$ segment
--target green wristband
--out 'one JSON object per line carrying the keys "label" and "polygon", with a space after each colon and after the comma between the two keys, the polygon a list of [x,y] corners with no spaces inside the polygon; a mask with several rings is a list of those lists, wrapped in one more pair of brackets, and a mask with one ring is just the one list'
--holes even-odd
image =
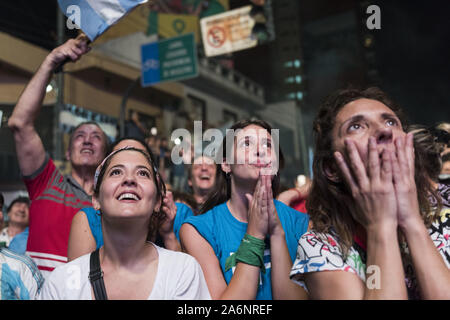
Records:
{"label": "green wristband", "polygon": [[237,262],[243,262],[243,263],[255,266],[260,267],[263,273],[265,273],[265,269],[263,257],[264,255],[265,244],[264,240],[259,239],[247,234],[245,234],[237,251],[227,258],[225,265],[225,272],[237,264]]}

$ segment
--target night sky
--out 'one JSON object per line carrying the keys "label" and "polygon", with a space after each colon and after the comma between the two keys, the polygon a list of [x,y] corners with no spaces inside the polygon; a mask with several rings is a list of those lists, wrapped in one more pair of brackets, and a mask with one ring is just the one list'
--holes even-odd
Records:
{"label": "night sky", "polygon": [[378,70],[383,80],[383,89],[387,91],[397,103],[404,108],[412,123],[417,123],[429,125],[442,121],[450,122],[450,19],[449,15],[450,1],[378,1],[381,11],[381,30],[376,32],[375,42]]}

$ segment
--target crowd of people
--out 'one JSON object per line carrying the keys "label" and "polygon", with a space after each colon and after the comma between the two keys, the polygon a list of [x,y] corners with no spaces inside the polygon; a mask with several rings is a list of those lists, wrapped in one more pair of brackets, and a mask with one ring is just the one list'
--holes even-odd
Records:
{"label": "crowd of people", "polygon": [[[294,188],[281,190],[280,173],[284,166],[283,151],[274,152],[270,124],[262,120],[240,120],[231,127],[237,134],[223,137],[221,159],[200,155],[192,156],[189,164],[173,165],[167,139],[131,137],[122,137],[110,145],[107,137],[96,122],[80,123],[71,133],[66,158],[71,163],[71,172],[65,176],[58,170],[35,129],[34,122],[41,109],[46,87],[57,67],[68,58],[75,62],[90,49],[84,41],[71,39],[48,55],[23,92],[8,123],[15,139],[18,162],[29,197],[19,197],[8,204],[6,220],[0,210],[0,299],[183,299],[187,300],[210,299],[449,299],[450,275],[450,131],[442,124],[431,128],[408,125],[400,109],[378,88],[340,90],[328,96],[320,108],[314,122],[315,145],[312,177],[297,180]],[[266,172],[268,164],[277,163],[275,172]],[[5,199],[0,195],[0,209]]]}

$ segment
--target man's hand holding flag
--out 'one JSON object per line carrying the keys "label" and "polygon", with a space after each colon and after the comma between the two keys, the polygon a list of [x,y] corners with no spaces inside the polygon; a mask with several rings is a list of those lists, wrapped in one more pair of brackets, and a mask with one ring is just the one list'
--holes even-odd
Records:
{"label": "man's hand holding flag", "polygon": [[51,55],[52,63],[55,67],[55,72],[61,71],[62,67],[66,62],[71,61],[75,62],[84,54],[90,50],[88,44],[92,42],[102,34],[109,28],[130,12],[137,6],[148,1],[146,0],[58,0],[59,7],[69,19],[74,18],[74,15],[80,15],[75,18],[77,26],[83,31],[76,39],[71,39],[62,45],[54,49]]}

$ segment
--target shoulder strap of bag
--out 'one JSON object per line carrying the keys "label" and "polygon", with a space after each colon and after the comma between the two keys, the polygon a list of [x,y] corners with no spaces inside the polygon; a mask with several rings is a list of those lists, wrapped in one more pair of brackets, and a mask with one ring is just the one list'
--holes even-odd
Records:
{"label": "shoulder strap of bag", "polygon": [[96,300],[108,300],[106,290],[104,284],[103,277],[103,273],[100,266],[99,249],[98,249],[91,253],[90,258],[90,268],[89,279],[93,288],[94,294]]}

